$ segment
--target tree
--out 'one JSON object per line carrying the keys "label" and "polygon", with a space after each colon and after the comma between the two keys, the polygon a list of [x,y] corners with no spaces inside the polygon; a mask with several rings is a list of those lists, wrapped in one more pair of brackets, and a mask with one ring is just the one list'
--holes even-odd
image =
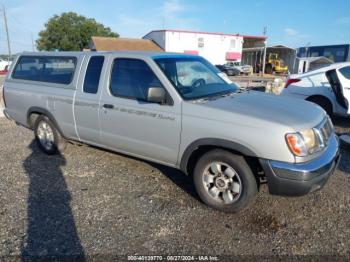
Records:
{"label": "tree", "polygon": [[110,28],[106,27],[102,24],[95,21],[95,19],[85,17],[72,12],[68,12],[53,16],[45,25],[45,29],[39,33],[39,39],[36,41],[38,50],[53,50],[57,49],[61,51],[79,51],[88,46],[92,36],[120,37],[117,33],[112,32]]}

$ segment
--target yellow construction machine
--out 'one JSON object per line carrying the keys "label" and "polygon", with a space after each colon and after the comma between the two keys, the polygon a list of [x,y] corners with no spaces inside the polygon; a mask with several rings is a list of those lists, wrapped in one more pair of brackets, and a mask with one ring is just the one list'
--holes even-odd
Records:
{"label": "yellow construction machine", "polygon": [[268,61],[266,62],[265,69],[265,73],[270,74],[276,73],[279,74],[287,74],[288,72],[288,66],[286,66],[284,65],[284,61],[281,59],[279,57],[277,53],[269,53],[268,57]]}

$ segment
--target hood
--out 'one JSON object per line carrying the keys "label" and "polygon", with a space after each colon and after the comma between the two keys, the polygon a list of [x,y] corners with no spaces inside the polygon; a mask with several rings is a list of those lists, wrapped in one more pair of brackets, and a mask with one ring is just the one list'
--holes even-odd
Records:
{"label": "hood", "polygon": [[203,109],[196,111],[202,116],[204,115],[208,117],[222,121],[227,121],[241,123],[249,123],[249,125],[258,125],[262,122],[287,126],[297,131],[299,131],[316,126],[318,124],[324,119],[325,115],[324,110],[312,103],[303,100],[278,96],[255,91],[247,91],[229,96],[207,101],[197,105]]}

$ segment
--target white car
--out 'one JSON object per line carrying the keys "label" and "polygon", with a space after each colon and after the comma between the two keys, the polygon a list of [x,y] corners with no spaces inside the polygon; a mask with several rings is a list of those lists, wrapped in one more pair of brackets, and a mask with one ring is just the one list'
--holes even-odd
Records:
{"label": "white car", "polygon": [[241,64],[241,62],[228,62],[224,65],[226,65],[226,67],[231,67],[239,70],[241,74],[245,74],[248,75],[252,73],[253,71],[253,70],[252,66],[244,64]]}
{"label": "white car", "polygon": [[320,106],[330,115],[350,116],[349,102],[350,100],[350,62],[343,63],[337,63],[302,74],[296,75],[291,75],[287,81],[285,86],[281,93],[282,96],[287,96],[299,98],[316,103]]}
{"label": "white car", "polygon": [[8,70],[9,66],[11,63],[11,62],[1,59],[0,60],[0,71]]}

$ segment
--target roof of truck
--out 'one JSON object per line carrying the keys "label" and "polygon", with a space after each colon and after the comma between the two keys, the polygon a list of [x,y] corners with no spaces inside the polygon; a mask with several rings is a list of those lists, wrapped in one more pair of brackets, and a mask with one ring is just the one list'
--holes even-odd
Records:
{"label": "roof of truck", "polygon": [[181,53],[165,52],[143,51],[46,51],[42,52],[25,52],[18,54],[22,56],[26,55],[31,56],[78,56],[86,54],[109,54],[113,55],[117,54],[130,56],[145,57],[151,58],[154,59],[158,58],[183,57],[198,57],[198,55],[194,55]]}

